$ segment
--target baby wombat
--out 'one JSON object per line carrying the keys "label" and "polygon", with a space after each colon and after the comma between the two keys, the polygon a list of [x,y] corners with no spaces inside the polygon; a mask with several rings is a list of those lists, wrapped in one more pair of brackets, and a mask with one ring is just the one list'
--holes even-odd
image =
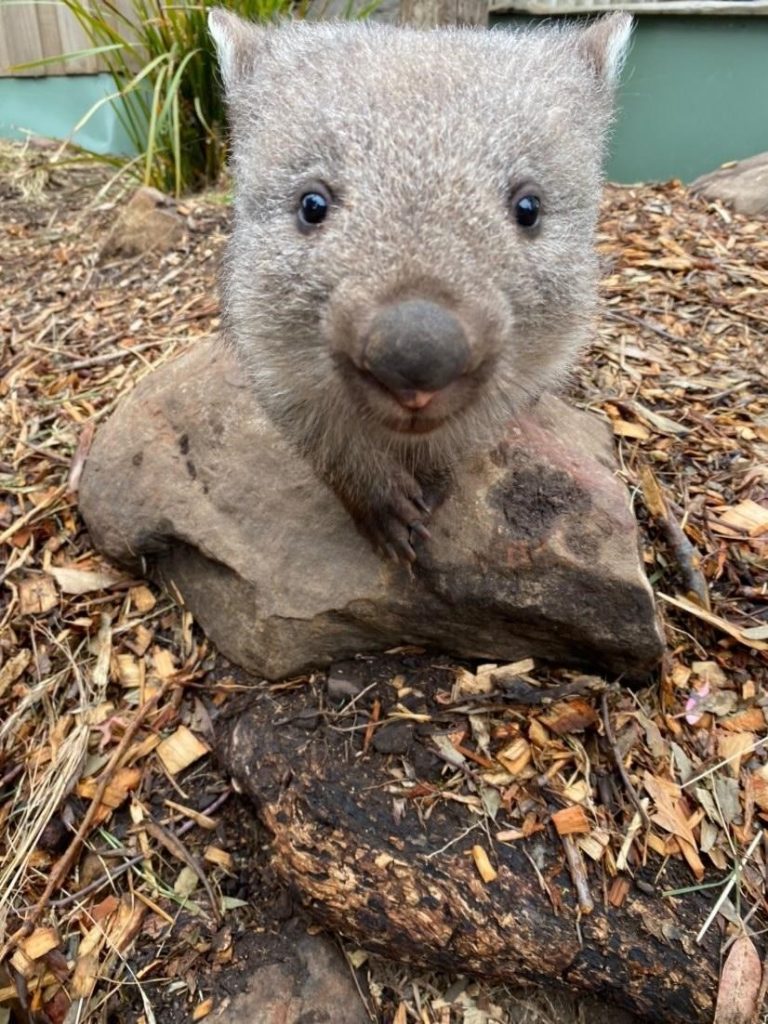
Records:
{"label": "baby wombat", "polygon": [[613,85],[629,38],[631,18],[613,14],[584,29],[558,28],[513,33],[467,29],[415,30],[357,23],[291,24],[264,29],[217,9],[210,17],[229,103],[236,196],[234,230],[222,276],[226,333],[237,348],[259,403],[332,489],[376,548],[400,561],[413,561],[418,538],[427,539],[430,504],[467,448],[497,439],[511,416],[560,379],[588,334],[595,303],[596,269],[593,240],[600,190],[604,140],[611,116]]}

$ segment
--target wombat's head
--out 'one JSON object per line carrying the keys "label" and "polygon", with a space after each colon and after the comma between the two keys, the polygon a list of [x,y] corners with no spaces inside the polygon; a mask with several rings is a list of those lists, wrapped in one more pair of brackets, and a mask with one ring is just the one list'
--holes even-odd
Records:
{"label": "wombat's head", "polygon": [[316,430],[327,412],[392,437],[423,438],[448,424],[497,423],[559,378],[586,336],[594,304],[596,276],[593,236],[599,198],[604,139],[611,115],[613,84],[626,47],[631,21],[625,14],[608,17],[587,28],[516,33],[458,30],[419,31],[361,24],[295,24],[258,28],[220,10],[210,16],[231,112],[236,203],[235,228],[223,280],[227,330],[243,353],[262,401],[287,426]]}

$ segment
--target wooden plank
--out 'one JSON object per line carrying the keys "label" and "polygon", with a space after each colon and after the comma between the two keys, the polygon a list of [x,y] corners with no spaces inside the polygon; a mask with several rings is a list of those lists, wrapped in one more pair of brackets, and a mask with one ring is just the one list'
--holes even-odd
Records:
{"label": "wooden plank", "polygon": [[[36,4],[34,8],[38,24],[40,57],[47,57],[64,53],[57,15],[57,9],[54,5],[46,4]],[[45,65],[41,70],[46,76],[67,74],[68,69],[67,64],[58,60],[57,62]]]}
{"label": "wooden plank", "polygon": [[[87,48],[90,44],[84,31],[71,13],[61,6],[56,6],[56,13],[61,47],[60,52],[64,53],[75,52]],[[95,73],[102,69],[98,58],[90,57],[66,62],[64,74],[80,74]]]}
{"label": "wooden plank", "polygon": [[36,14],[35,5],[30,3],[29,5],[0,5],[0,38],[3,42],[5,51],[3,55],[2,75],[16,74],[37,75],[45,73],[38,70],[26,72],[11,72],[10,69],[13,65],[35,60],[43,56],[38,22]]}
{"label": "wooden plank", "polygon": [[422,28],[428,28],[446,25],[488,25],[488,0],[401,0],[400,15],[400,22]]}
{"label": "wooden plank", "polygon": [[[90,45],[85,33],[72,13],[58,3],[16,3],[5,5],[0,1],[0,77],[14,75],[33,76],[90,74],[105,70],[103,61],[92,56],[65,62],[58,61],[24,72],[11,72],[10,68],[18,64],[86,49]],[[130,14],[132,9],[131,0],[117,0],[116,7],[125,14]]]}

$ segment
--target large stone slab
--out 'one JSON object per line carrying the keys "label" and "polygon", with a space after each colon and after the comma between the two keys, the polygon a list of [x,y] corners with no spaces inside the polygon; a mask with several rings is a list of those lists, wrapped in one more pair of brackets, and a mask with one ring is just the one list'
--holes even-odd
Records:
{"label": "large stone slab", "polygon": [[175,589],[223,654],[264,677],[278,678],[354,654],[410,643],[433,645],[452,654],[497,660],[534,656],[566,664],[596,667],[637,677],[651,669],[663,651],[651,591],[641,566],[635,525],[624,488],[616,478],[611,438],[602,422],[549,396],[530,414],[513,423],[498,448],[478,455],[459,467],[457,484],[430,522],[432,540],[419,546],[415,573],[378,557],[358,534],[338,500],[276,432],[252,398],[240,367],[224,345],[204,342],[143,380],[98,433],[80,483],[80,505],[95,545],[117,562],[144,569]]}
{"label": "large stone slab", "polygon": [[768,153],[762,153],[750,158],[734,162],[701,176],[691,183],[690,188],[694,193],[702,195],[710,199],[719,199],[729,204],[736,212],[751,216],[768,214]]}

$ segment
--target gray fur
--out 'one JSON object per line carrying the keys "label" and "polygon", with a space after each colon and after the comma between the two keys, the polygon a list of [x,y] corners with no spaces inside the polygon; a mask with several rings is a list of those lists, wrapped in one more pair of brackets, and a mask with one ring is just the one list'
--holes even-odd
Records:
{"label": "gray fur", "polygon": [[[603,19],[587,30],[549,29],[514,33],[466,29],[417,30],[359,23],[292,24],[262,29],[217,10],[211,17],[231,113],[236,220],[222,277],[226,333],[238,350],[259,402],[337,494],[374,544],[404,559],[414,558],[407,527],[423,520],[421,492],[473,447],[499,436],[510,416],[561,380],[590,332],[595,304],[597,266],[593,248],[605,137],[611,118],[613,84],[629,35],[630,19],[622,14]],[[361,346],[377,310],[403,297],[425,297],[450,307],[464,327],[472,350],[472,372],[430,405],[421,420],[440,424],[430,432],[408,433],[409,413],[356,375]],[[296,210],[303,188],[319,179],[337,197],[327,221],[309,235],[297,230]],[[541,227],[527,234],[509,214],[510,189],[530,182],[542,199]]]}

